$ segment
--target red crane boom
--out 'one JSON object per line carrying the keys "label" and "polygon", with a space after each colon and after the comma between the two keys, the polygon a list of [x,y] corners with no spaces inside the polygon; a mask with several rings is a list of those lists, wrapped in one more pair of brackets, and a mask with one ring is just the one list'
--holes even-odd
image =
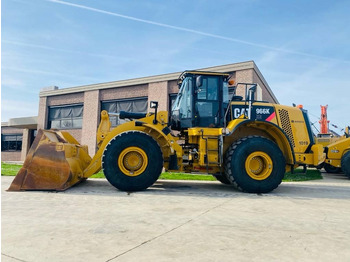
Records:
{"label": "red crane boom", "polygon": [[328,105],[324,106],[321,105],[321,120],[319,121],[320,125],[320,134],[327,134],[329,133],[328,126],[328,125],[330,121],[328,121],[327,116],[327,111]]}

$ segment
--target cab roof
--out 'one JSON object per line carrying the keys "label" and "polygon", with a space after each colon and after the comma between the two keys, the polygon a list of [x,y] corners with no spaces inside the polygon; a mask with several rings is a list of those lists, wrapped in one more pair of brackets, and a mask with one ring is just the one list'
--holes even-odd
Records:
{"label": "cab roof", "polygon": [[182,79],[188,75],[206,75],[221,76],[228,77],[231,75],[227,73],[216,72],[202,71],[193,71],[187,70],[185,71],[181,74],[179,78],[181,79],[182,77]]}

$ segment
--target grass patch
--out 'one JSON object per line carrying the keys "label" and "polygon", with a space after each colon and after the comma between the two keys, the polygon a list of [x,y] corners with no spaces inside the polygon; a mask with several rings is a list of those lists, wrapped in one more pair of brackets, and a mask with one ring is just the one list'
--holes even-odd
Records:
{"label": "grass patch", "polygon": [[[308,169],[306,173],[301,173],[304,171],[301,169],[296,169],[293,175],[290,172],[286,173],[284,177],[283,182],[289,182],[304,181],[322,179],[322,176],[320,171],[316,169]],[[187,180],[210,181],[217,181],[214,177],[210,175],[206,175],[179,173],[175,173],[165,172],[160,175],[159,179],[172,180]],[[1,176],[15,176],[23,165],[5,163],[1,162]],[[103,174],[102,170],[96,174],[90,177],[92,178],[105,178],[104,174]]]}
{"label": "grass patch", "polygon": [[4,176],[13,176],[17,175],[18,172],[22,166],[23,165],[17,164],[13,164],[5,163],[1,162],[1,175]]}
{"label": "grass patch", "polygon": [[102,170],[97,173],[91,176],[91,178],[105,178],[103,171]]}
{"label": "grass patch", "polygon": [[211,175],[205,175],[193,174],[179,173],[175,173],[165,172],[160,175],[159,179],[172,180],[192,180],[211,181],[216,181],[216,179]]}
{"label": "grass patch", "polygon": [[295,171],[294,169],[294,174],[287,172],[284,177],[283,182],[294,182],[303,181],[314,180],[323,179],[320,170],[314,169],[309,169],[305,172],[307,173],[303,173],[303,169],[296,169]]}

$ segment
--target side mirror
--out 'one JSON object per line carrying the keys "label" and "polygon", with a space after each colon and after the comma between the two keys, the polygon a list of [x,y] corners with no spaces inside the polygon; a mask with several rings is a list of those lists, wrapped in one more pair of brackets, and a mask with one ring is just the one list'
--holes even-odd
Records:
{"label": "side mirror", "polygon": [[245,99],[249,101],[254,101],[255,93],[257,89],[257,85],[255,83],[250,89],[249,87],[248,94],[248,99]]}
{"label": "side mirror", "polygon": [[158,103],[157,101],[151,101],[150,104],[150,108],[155,109],[153,124],[157,124],[158,123],[157,119],[157,115]]}
{"label": "side mirror", "polygon": [[252,86],[249,90],[249,91],[254,92],[256,92],[257,86],[256,84]]}
{"label": "side mirror", "polygon": [[196,87],[198,88],[202,86],[203,84],[203,77],[201,76],[197,76],[196,79]]}
{"label": "side mirror", "polygon": [[151,101],[150,104],[150,108],[155,109],[153,108],[158,108],[158,102],[156,101]]}

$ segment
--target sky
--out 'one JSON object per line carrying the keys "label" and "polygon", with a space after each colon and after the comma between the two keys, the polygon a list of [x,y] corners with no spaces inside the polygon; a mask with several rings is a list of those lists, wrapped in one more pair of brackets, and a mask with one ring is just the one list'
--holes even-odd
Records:
{"label": "sky", "polygon": [[302,104],[308,111],[311,120],[319,130],[320,105],[328,105],[328,118],[337,128],[329,126],[335,131],[340,133],[342,128],[350,124],[350,47],[350,1],[297,0],[293,1],[245,0],[192,0],[165,1],[123,0],[106,0],[102,1],[90,0],[1,0],[1,122],[11,118],[38,115],[39,93],[42,88],[52,86],[63,88],[197,69],[246,61],[254,60],[280,103],[285,105]]}

